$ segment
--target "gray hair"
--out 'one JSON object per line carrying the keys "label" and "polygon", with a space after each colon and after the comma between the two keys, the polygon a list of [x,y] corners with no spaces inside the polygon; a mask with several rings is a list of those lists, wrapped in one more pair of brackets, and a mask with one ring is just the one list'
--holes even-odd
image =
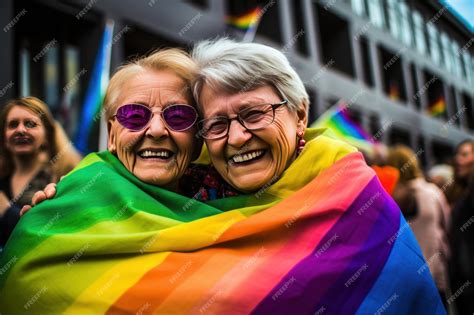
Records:
{"label": "gray hair", "polygon": [[222,91],[234,94],[253,90],[264,85],[269,85],[275,88],[283,99],[288,100],[288,108],[294,112],[308,112],[309,98],[302,81],[283,53],[274,48],[259,43],[244,43],[236,42],[227,38],[221,38],[214,40],[206,40],[196,44],[192,53],[192,57],[198,65],[199,71],[197,78],[193,85],[193,92],[195,99],[199,105],[201,91],[205,83],[214,91]]}

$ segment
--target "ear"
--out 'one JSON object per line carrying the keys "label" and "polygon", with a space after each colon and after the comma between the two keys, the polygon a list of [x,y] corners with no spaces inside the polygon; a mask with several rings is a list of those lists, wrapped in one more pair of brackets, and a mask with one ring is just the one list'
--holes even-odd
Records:
{"label": "ear", "polygon": [[298,122],[297,123],[297,128],[298,130],[302,130],[304,131],[306,129],[308,121],[308,115],[307,110],[304,109],[308,106],[303,105],[299,107],[297,111]]}
{"label": "ear", "polygon": [[115,136],[115,132],[113,132],[112,127],[112,120],[109,120],[107,124],[108,136],[108,149],[111,153],[115,154],[116,153]]}

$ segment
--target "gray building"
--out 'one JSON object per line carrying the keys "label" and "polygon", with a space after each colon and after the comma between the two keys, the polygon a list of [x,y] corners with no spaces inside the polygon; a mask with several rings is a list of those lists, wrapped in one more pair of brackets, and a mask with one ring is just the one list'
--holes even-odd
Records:
{"label": "gray building", "polygon": [[[9,98],[25,95],[34,95],[45,100],[70,134],[74,133],[105,22],[111,19],[115,22],[111,61],[112,69],[133,57],[163,46],[178,46],[190,48],[195,41],[229,33],[236,34],[225,24],[225,16],[231,8],[244,9],[259,3],[263,9],[255,40],[278,48],[286,54],[303,79],[311,97],[310,121],[314,121],[321,113],[341,99],[346,100],[352,118],[362,124],[367,131],[387,144],[402,143],[410,145],[420,156],[425,166],[447,161],[457,143],[474,135],[474,33],[453,12],[437,1],[367,0],[330,0],[326,1],[294,0],[243,1],[201,0],[188,1],[154,0],[135,1],[92,0],[88,1],[70,0],[1,0],[0,7],[1,44],[0,101],[3,105]],[[91,138],[91,149],[97,149],[99,137]]]}

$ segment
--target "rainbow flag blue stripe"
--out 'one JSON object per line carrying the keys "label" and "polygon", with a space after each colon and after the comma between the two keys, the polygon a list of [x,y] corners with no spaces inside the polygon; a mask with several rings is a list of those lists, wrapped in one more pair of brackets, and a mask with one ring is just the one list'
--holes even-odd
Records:
{"label": "rainbow flag blue stripe", "polygon": [[101,42],[97,55],[90,81],[87,91],[75,139],[75,144],[78,150],[84,153],[91,153],[88,147],[89,141],[89,137],[94,124],[100,121],[100,110],[105,94],[106,89],[109,81],[110,71],[110,65],[112,44],[112,40],[114,25],[114,21],[107,21],[104,29],[104,33]]}

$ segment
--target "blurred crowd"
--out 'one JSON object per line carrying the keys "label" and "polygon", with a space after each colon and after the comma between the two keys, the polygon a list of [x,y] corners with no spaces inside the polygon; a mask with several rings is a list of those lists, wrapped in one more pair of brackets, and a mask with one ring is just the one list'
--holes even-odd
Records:
{"label": "blurred crowd", "polygon": [[399,206],[415,236],[418,241],[426,261],[426,266],[417,271],[420,273],[430,271],[446,306],[447,310],[454,309],[450,304],[455,304],[459,314],[471,314],[474,310],[474,290],[471,285],[474,278],[474,213],[474,140],[468,138],[457,145],[451,164],[444,164],[436,165],[428,170],[423,170],[419,160],[419,155],[410,148],[404,145],[397,145],[391,148],[382,147],[377,149],[372,155],[366,157],[367,162],[372,165],[383,185],[392,196]]}
{"label": "blurred crowd", "polygon": [[[386,190],[390,193],[401,209],[418,241],[426,261],[424,268],[420,268],[419,273],[430,271],[448,310],[452,304],[456,304],[458,310],[474,310],[474,289],[471,284],[474,280],[474,140],[465,140],[457,145],[451,164],[437,165],[428,170],[423,170],[416,153],[407,146],[399,145],[389,148],[380,148],[370,156],[366,156],[367,163],[372,166]],[[2,109],[0,120],[0,247],[5,244],[15,225],[20,218],[20,210],[23,205],[31,203],[32,195],[37,191],[41,190],[49,183],[58,181],[60,177],[68,172],[80,161],[81,157],[67,138],[62,128],[53,118],[46,104],[35,97],[26,97],[8,102]]]}

